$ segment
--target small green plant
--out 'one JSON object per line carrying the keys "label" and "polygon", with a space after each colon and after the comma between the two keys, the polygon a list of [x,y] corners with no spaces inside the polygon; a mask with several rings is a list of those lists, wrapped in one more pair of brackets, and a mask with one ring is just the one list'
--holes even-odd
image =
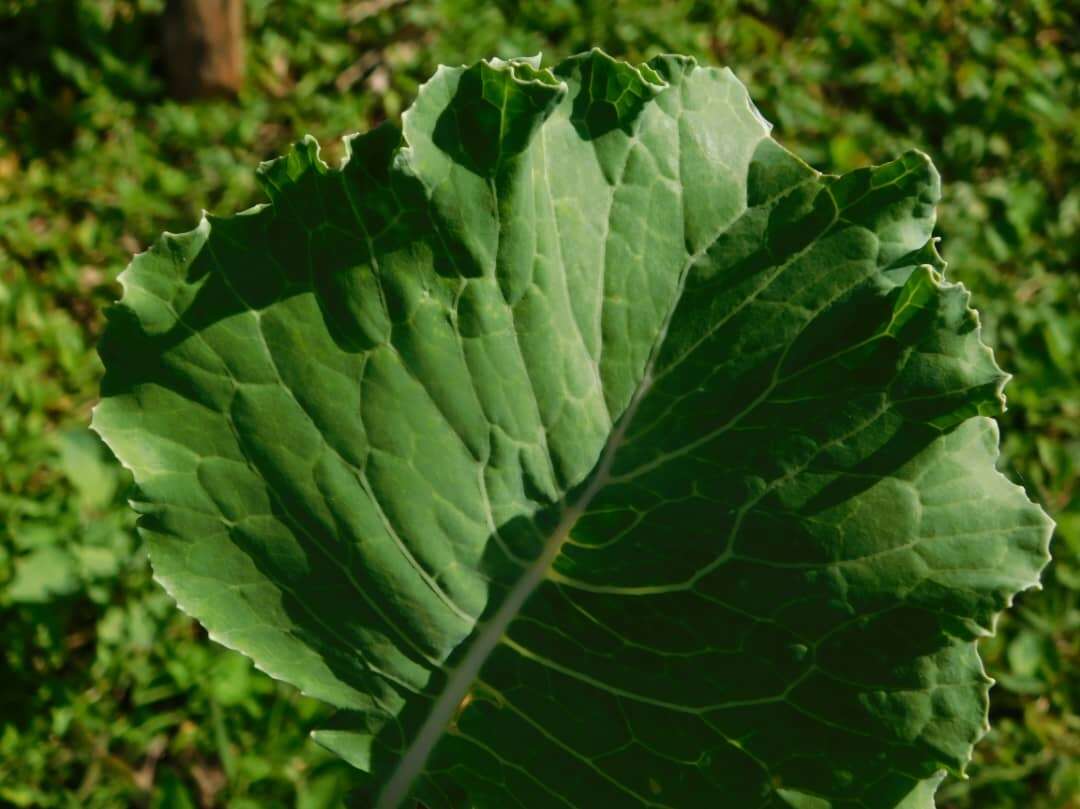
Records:
{"label": "small green plant", "polygon": [[341,709],[317,739],[370,776],[369,804],[390,809],[413,797],[433,809],[473,807],[751,807],[929,809],[945,771],[961,772],[986,725],[988,682],[975,647],[1017,592],[1036,585],[1047,559],[1051,521],[994,468],[1005,377],[985,345],[965,289],[947,282],[932,234],[940,180],[921,152],[840,176],[822,175],[781,147],[734,75],[673,56],[634,66],[592,51],[544,70],[537,59],[493,60],[436,72],[401,121],[352,138],[340,169],[327,168],[310,138],[259,171],[272,203],[162,238],[128,268],[100,350],[107,369],[93,425],[136,478],[139,521],[159,582],[222,643],[245,653],[262,669]]}

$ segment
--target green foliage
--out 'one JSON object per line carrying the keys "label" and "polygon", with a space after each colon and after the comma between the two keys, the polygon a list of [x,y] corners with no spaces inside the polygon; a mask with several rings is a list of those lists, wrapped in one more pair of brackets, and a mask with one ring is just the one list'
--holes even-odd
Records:
{"label": "green foliage", "polygon": [[135,476],[140,524],[158,581],[222,643],[246,653],[267,671],[344,711],[315,736],[371,776],[377,806],[393,809],[414,794],[430,807],[687,806],[724,798],[739,806],[931,809],[940,771],[962,772],[985,726],[987,681],[974,646],[1019,591],[1038,584],[1052,523],[994,468],[1003,375],[984,344],[965,289],[945,282],[931,236],[941,185],[923,153],[838,176],[822,175],[780,147],[734,74],[671,55],[634,66],[594,50],[542,69],[538,58],[439,69],[395,126],[352,137],[347,161],[329,170],[310,138],[259,170],[272,203],[162,237],[121,275],[124,292],[101,341],[106,371],[93,425]]}
{"label": "green foliage", "polygon": [[[175,104],[162,95],[155,28],[160,2],[14,1],[0,7],[0,463],[0,680],[13,684],[0,716],[0,800],[22,805],[107,806],[137,802],[152,782],[162,803],[294,803],[300,793],[309,806],[348,773],[327,762],[302,734],[326,718],[319,708],[256,675],[237,681],[251,699],[220,706],[209,683],[227,653],[209,643],[153,589],[123,503],[127,481],[106,459],[105,484],[81,491],[89,452],[84,430],[102,369],[93,350],[101,325],[100,310],[120,293],[113,279],[131,255],[162,229],[186,230],[205,207],[226,213],[258,198],[249,165],[280,153],[306,130],[318,136],[331,163],[342,153],[334,138],[398,114],[437,63],[542,51],[547,62],[595,44],[636,61],[666,50],[693,53],[707,63],[734,65],[783,141],[821,170],[843,172],[917,146],[929,152],[946,179],[938,226],[951,277],[970,286],[982,309],[984,333],[1013,379],[1003,425],[1005,470],[1032,490],[1060,524],[1045,593],[1025,598],[982,650],[994,677],[994,730],[977,750],[970,781],[946,781],[940,802],[947,807],[1066,809],[1080,786],[1080,679],[1080,501],[1076,487],[1080,459],[1079,276],[1073,271],[1078,239],[1078,42],[1067,4],[974,2],[672,3],[250,2],[249,88],[237,103]],[[52,592],[47,602],[19,602],[8,593],[19,572],[52,555],[61,561],[23,579],[15,595]],[[162,684],[162,704],[132,697]]]}

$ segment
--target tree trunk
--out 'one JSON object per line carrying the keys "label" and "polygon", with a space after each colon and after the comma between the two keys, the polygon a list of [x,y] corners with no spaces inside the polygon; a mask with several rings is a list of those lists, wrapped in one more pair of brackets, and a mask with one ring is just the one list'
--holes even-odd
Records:
{"label": "tree trunk", "polygon": [[165,59],[171,93],[179,99],[203,98],[219,96],[234,97],[242,86],[244,75],[244,0],[167,0],[163,24]]}

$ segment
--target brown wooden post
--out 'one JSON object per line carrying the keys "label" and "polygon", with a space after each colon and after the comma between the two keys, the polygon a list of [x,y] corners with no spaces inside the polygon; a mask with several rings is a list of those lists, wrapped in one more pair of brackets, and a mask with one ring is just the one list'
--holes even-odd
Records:
{"label": "brown wooden post", "polygon": [[244,0],[167,0],[163,24],[165,59],[171,93],[179,99],[204,98],[218,96],[235,96],[243,84],[244,72]]}

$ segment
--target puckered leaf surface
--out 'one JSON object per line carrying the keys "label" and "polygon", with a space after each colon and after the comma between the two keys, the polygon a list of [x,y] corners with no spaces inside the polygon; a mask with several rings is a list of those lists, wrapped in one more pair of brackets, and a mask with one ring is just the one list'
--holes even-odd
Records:
{"label": "puckered leaf surface", "polygon": [[370,775],[372,806],[397,807],[409,794],[435,809],[698,807],[785,809],[927,809],[944,770],[961,771],[986,724],[988,682],[974,647],[1018,591],[1035,585],[1048,556],[1049,519],[994,468],[1003,382],[962,287],[947,283],[931,236],[940,180],[920,152],[840,177],[819,174],[778,145],[734,74],[671,56],[634,67],[593,51],[547,70],[527,59],[439,69],[396,128],[355,136],[341,169],[328,169],[310,139],[259,171],[272,203],[162,238],[129,267],[101,349],[108,370],[93,424],[137,478],[136,502],[158,580],[221,642],[247,654],[266,671],[343,710],[316,738]]}

